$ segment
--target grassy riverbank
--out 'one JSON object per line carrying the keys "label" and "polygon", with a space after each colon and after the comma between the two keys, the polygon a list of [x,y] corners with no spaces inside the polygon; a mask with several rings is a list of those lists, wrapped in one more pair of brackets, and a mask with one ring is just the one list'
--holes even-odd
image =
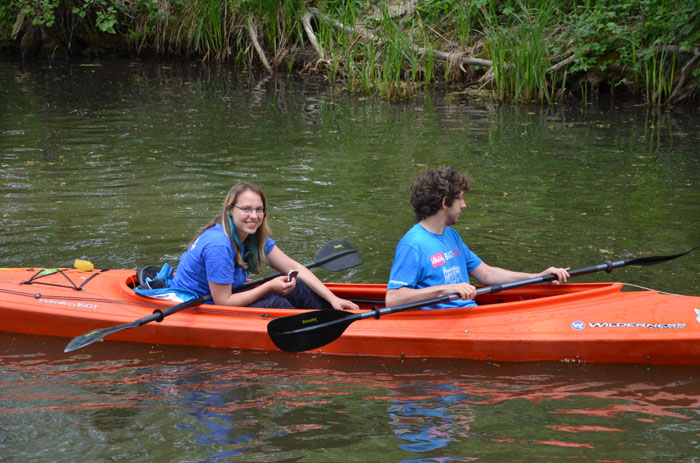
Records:
{"label": "grassy riverbank", "polygon": [[331,85],[392,98],[410,98],[426,86],[441,85],[456,93],[491,97],[498,102],[552,102],[572,98],[586,101],[599,92],[622,92],[639,98],[650,105],[669,107],[679,104],[696,104],[700,96],[700,14],[696,0],[628,0],[588,1],[540,0],[478,0],[470,1],[422,0],[397,1],[329,0],[316,2],[300,0],[10,0],[0,7],[0,47],[7,52],[54,58],[126,54],[164,57],[181,56],[212,62],[232,62],[242,67],[325,75]]}

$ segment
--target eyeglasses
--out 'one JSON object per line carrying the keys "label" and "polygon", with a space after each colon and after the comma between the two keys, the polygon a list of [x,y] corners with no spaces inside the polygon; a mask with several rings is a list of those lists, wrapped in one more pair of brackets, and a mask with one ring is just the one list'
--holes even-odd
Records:
{"label": "eyeglasses", "polygon": [[236,205],[232,206],[240,210],[244,213],[249,215],[253,212],[255,212],[259,215],[263,215],[266,214],[266,207],[260,207],[254,208],[250,206],[244,206],[240,207]]}

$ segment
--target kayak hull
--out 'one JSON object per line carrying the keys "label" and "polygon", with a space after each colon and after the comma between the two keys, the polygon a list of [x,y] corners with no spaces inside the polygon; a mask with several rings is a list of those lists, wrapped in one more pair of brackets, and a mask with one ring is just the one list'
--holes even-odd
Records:
{"label": "kayak hull", "polygon": [[[534,285],[482,296],[478,307],[434,310],[414,310],[355,321],[337,340],[315,351],[327,354],[425,358],[432,357],[503,361],[625,362],[661,364],[700,364],[700,297],[661,294],[655,291],[624,291],[621,283],[570,283],[562,285]],[[71,269],[0,269],[0,331],[73,337],[95,330],[133,322],[174,303],[146,298],[133,292],[137,272],[130,270],[115,270],[84,272]],[[154,322],[112,334],[106,340],[248,349],[277,350],[267,334],[267,323],[274,318],[297,314],[298,310],[231,307],[205,304],[167,316],[161,323]],[[384,299],[386,285],[329,283],[328,287],[341,297],[360,300],[362,309],[367,310]]]}

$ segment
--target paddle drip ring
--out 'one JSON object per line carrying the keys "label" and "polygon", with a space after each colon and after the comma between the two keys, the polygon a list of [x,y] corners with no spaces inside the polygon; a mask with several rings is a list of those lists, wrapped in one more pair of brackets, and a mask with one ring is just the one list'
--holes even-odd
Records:
{"label": "paddle drip ring", "polygon": [[604,270],[608,273],[611,273],[613,269],[613,265],[611,261],[609,260],[607,260],[603,263],[606,265],[606,269]]}

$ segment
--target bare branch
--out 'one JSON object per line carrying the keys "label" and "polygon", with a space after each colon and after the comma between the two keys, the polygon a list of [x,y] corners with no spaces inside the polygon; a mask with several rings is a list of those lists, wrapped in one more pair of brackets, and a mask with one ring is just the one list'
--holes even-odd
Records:
{"label": "bare branch", "polygon": [[681,54],[688,54],[696,56],[700,53],[700,47],[694,47],[690,49],[681,46],[669,45],[664,45],[658,48],[658,52],[676,53]]}
{"label": "bare branch", "polygon": [[673,104],[680,101],[688,96],[688,93],[681,93],[692,71],[694,63],[700,59],[700,48],[693,48],[694,55],[683,67],[681,71],[681,75],[673,91],[669,97],[669,103]]}
{"label": "bare branch", "polygon": [[10,38],[11,40],[15,40],[24,22],[25,17],[25,13],[24,12],[20,12],[20,13],[17,17],[15,22],[13,28]]}
{"label": "bare branch", "polygon": [[316,51],[319,57],[319,59],[324,60],[324,53],[317,40],[315,34],[311,25],[310,20],[312,16],[310,12],[306,12],[302,17],[302,23],[308,38],[310,42]]}
{"label": "bare branch", "polygon": [[546,72],[550,73],[554,72],[566,66],[575,60],[576,54],[572,52],[568,57],[554,65],[550,67]]}
{"label": "bare branch", "polygon": [[248,30],[254,47],[257,52],[260,59],[264,67],[269,71],[273,70],[272,69],[266,57],[262,48],[259,43],[257,38],[257,34],[254,27],[252,18],[250,15],[248,18]]}

